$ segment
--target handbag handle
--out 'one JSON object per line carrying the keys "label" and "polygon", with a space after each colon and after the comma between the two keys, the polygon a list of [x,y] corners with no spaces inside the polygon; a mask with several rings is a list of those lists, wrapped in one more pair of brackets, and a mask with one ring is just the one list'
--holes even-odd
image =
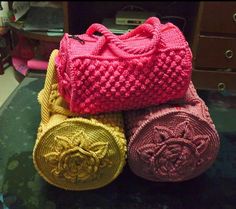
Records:
{"label": "handbag handle", "polygon": [[50,118],[49,104],[49,100],[51,89],[51,85],[54,83],[56,83],[55,68],[55,64],[54,60],[58,53],[58,51],[59,50],[55,49],[51,52],[47,69],[47,75],[45,80],[44,87],[39,93],[38,96],[38,100],[41,105],[41,118],[42,122],[44,125],[47,124]]}
{"label": "handbag handle", "polygon": [[[160,38],[160,28],[161,24],[158,18],[154,17],[151,17],[145,21],[145,23],[140,25],[133,30],[127,33],[118,36],[114,34],[102,24],[95,23],[93,24],[87,29],[86,34],[91,36],[95,31],[99,32],[103,34],[103,38],[100,39],[98,43],[92,54],[98,54],[101,49],[107,41],[113,43],[113,44],[109,46],[114,50],[117,48],[129,54],[141,54],[152,50],[155,51]],[[132,47],[127,44],[124,43],[123,40],[139,34],[146,34],[144,33],[152,35],[152,39],[150,43],[149,44],[142,47]],[[122,52],[118,55],[124,56],[123,52]]]}
{"label": "handbag handle", "polygon": [[58,55],[59,51],[58,49],[54,49],[51,53],[48,64],[46,77],[43,89],[39,92],[38,96],[38,100],[41,105],[41,120],[43,125],[47,124],[51,118],[52,114],[62,115],[59,117],[61,118],[65,118],[65,116],[76,116],[77,114],[71,112],[67,109],[58,105],[51,106],[50,101],[49,103],[51,91],[58,85],[58,83],[56,73],[56,67],[55,60]]}

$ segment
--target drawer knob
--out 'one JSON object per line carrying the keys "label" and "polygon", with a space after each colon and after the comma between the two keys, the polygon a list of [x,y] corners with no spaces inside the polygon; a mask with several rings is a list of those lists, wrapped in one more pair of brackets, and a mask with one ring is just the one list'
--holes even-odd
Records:
{"label": "drawer knob", "polygon": [[233,56],[233,51],[232,50],[229,50],[225,51],[225,56],[227,59],[231,59]]}
{"label": "drawer knob", "polygon": [[233,16],[233,21],[236,22],[236,13],[234,13]]}
{"label": "drawer knob", "polygon": [[218,90],[220,91],[224,91],[226,87],[225,83],[218,83]]}

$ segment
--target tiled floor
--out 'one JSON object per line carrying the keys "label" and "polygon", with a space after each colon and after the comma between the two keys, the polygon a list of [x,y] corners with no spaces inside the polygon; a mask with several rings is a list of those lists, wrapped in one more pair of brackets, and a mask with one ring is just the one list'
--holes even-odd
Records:
{"label": "tiled floor", "polygon": [[3,75],[0,75],[0,108],[2,105],[15,88],[19,85],[18,81],[16,80],[14,76],[14,72],[12,66],[6,68]]}

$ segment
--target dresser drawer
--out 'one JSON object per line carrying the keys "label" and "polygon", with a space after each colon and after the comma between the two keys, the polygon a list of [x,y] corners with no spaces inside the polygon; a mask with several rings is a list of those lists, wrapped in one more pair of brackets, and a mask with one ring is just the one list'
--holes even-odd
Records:
{"label": "dresser drawer", "polygon": [[207,89],[211,90],[228,91],[236,91],[236,73],[234,72],[220,72],[203,70],[199,70],[193,69],[192,78],[192,80],[194,84],[197,89]]}
{"label": "dresser drawer", "polygon": [[229,68],[236,69],[236,38],[215,37],[211,36],[206,36],[200,35],[195,59],[195,64],[194,64],[196,68],[219,68],[224,69]]}
{"label": "dresser drawer", "polygon": [[221,33],[236,34],[236,2],[219,1],[217,2],[206,2],[202,3],[203,8],[202,13],[202,18],[200,26],[200,32],[206,32]]}

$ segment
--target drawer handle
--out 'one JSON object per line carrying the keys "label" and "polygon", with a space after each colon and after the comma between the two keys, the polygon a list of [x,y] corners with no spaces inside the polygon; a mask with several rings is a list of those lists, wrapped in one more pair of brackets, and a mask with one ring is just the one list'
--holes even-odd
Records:
{"label": "drawer handle", "polygon": [[236,22],[236,13],[234,13],[233,16],[233,21]]}
{"label": "drawer handle", "polygon": [[233,56],[233,51],[232,50],[229,50],[225,51],[225,56],[227,59],[231,59]]}
{"label": "drawer handle", "polygon": [[218,90],[220,91],[224,91],[226,87],[225,83],[218,83]]}

